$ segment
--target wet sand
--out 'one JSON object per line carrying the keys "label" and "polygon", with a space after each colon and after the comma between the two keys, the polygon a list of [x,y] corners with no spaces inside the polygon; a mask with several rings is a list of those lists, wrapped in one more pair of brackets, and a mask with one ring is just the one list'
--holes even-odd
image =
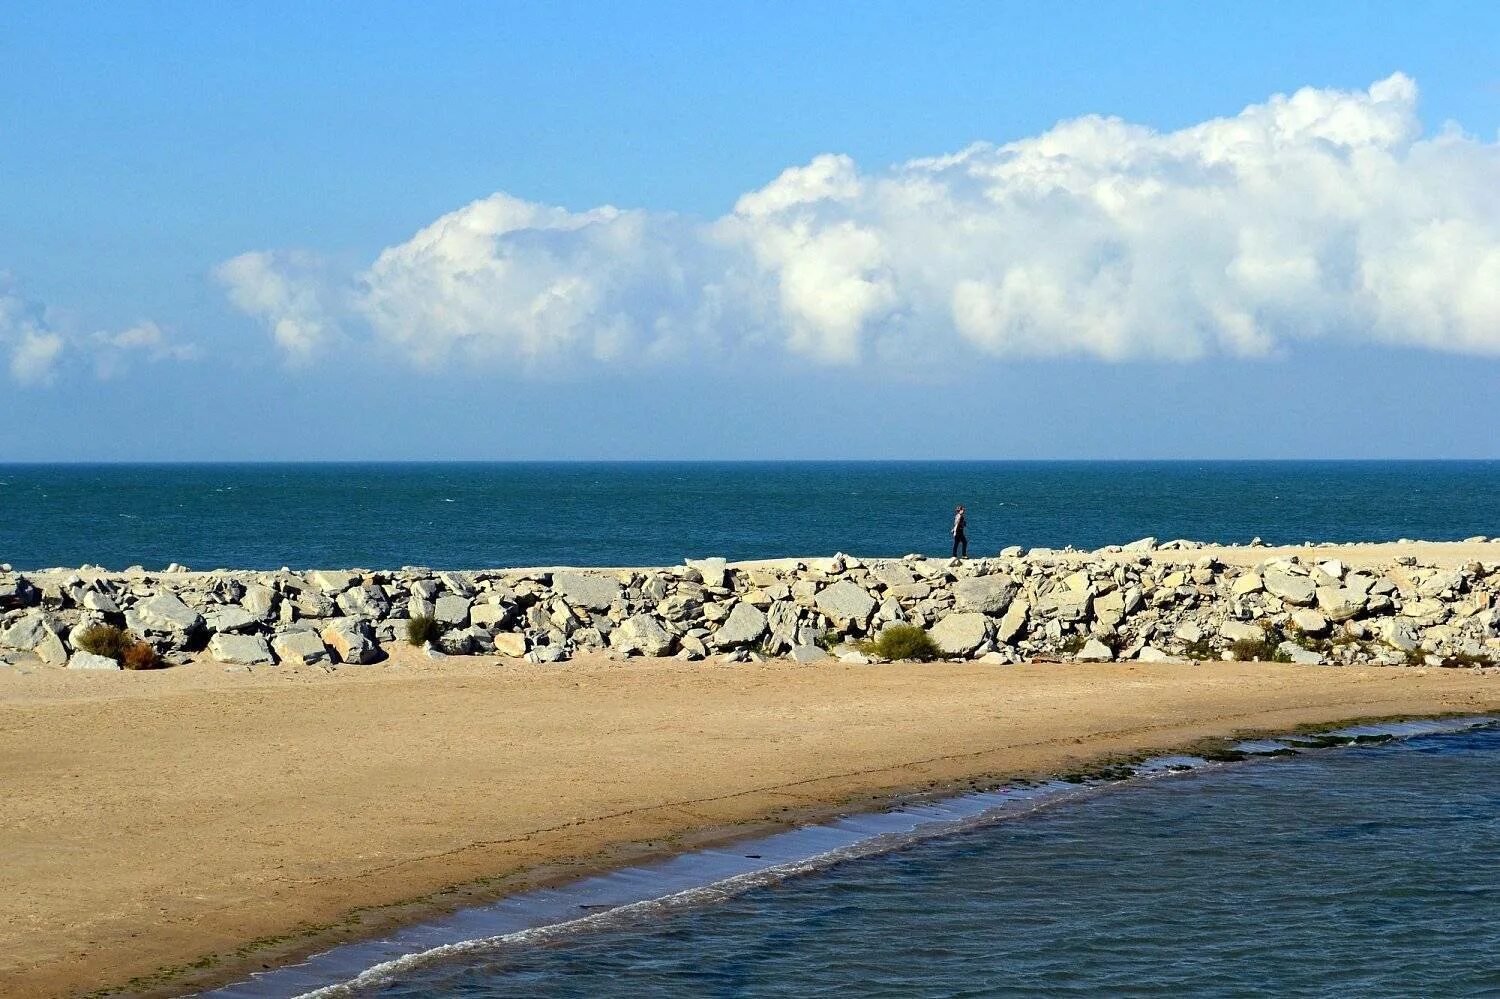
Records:
{"label": "wet sand", "polygon": [[875,805],[898,796],[988,785],[1010,777],[1057,772],[1106,756],[1179,747],[1205,737],[1359,718],[1500,710],[1500,677],[1491,672],[1240,664],[980,665],[715,664],[597,658],[552,667],[485,659],[426,660],[404,647],[387,665],[336,669],[271,667],[243,674],[208,663],[145,674],[0,673],[0,995],[63,995],[136,982],[133,989],[177,994],[439,910],[709,841]]}

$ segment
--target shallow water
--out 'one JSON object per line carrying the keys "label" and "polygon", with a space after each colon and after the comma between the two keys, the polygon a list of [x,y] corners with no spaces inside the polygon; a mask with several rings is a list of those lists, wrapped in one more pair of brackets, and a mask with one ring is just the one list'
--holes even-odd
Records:
{"label": "shallow water", "polygon": [[953,505],[968,504],[973,554],[993,554],[1006,545],[1092,548],[1146,536],[1244,542],[1257,535],[1272,543],[1412,538],[1451,540],[1500,530],[1500,462],[1183,462],[444,463],[438,464],[0,465],[0,560],[24,568],[90,564],[254,568],[428,565],[450,568],[541,565],[650,565],[715,554],[738,559],[828,554],[840,550],[867,556],[946,553]]}
{"label": "shallow water", "polygon": [[1033,814],[910,844],[672,912],[650,910],[549,937],[519,939],[406,970],[358,994],[400,997],[784,996],[1159,995],[1256,996],[1448,996],[1500,994],[1500,730],[1488,728],[1386,744],[1326,750],[1126,784],[1061,801]]}

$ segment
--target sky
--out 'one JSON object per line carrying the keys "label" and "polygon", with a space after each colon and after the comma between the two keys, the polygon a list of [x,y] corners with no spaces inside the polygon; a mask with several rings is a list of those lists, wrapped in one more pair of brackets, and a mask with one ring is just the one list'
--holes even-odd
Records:
{"label": "sky", "polygon": [[1492,3],[1021,4],[1017,3],[491,4],[17,3],[0,7],[0,461],[669,458],[1500,458],[1500,5]]}

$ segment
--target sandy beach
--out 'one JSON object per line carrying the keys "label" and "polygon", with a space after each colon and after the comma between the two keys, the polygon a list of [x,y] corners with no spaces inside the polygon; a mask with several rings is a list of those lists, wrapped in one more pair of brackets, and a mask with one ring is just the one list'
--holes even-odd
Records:
{"label": "sandy beach", "polygon": [[133,990],[180,993],[421,915],[697,843],[878,804],[897,796],[972,787],[1019,775],[1055,772],[1100,757],[1183,746],[1201,738],[1366,717],[1500,709],[1500,677],[1468,670],[1299,667],[1275,664],[931,665],[755,664],[724,666],[666,660],[579,660],[560,668],[480,658],[432,662],[403,647],[388,664],[361,668],[280,667],[235,674],[208,662],[156,673],[0,673],[0,928],[0,993],[29,996],[78,994],[131,982]]}

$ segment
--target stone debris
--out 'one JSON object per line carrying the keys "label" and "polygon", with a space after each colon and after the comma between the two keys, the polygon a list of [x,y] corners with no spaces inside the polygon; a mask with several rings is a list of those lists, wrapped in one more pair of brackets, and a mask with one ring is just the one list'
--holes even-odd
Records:
{"label": "stone debris", "polygon": [[74,646],[83,629],[99,623],[129,628],[172,662],[201,651],[229,665],[374,663],[386,658],[381,645],[404,640],[407,619],[421,614],[438,622],[437,654],[488,654],[550,665],[589,651],[738,663],[785,656],[800,662],[868,662],[857,643],[898,622],[925,627],[946,657],[1010,663],[1036,658],[1099,661],[1185,662],[1239,657],[1330,664],[1481,666],[1500,659],[1500,557],[1453,568],[1427,567],[1406,555],[1373,569],[1340,558],[1283,556],[1242,568],[1216,562],[1191,541],[1147,539],[1093,551],[1006,548],[998,557],[959,560],[911,555],[896,559],[834,558],[736,565],[719,558],[696,558],[674,567],[611,570],[535,569],[442,572],[428,569],[311,571],[107,572],[90,568],[0,573],[0,652],[58,666],[92,662]]}

